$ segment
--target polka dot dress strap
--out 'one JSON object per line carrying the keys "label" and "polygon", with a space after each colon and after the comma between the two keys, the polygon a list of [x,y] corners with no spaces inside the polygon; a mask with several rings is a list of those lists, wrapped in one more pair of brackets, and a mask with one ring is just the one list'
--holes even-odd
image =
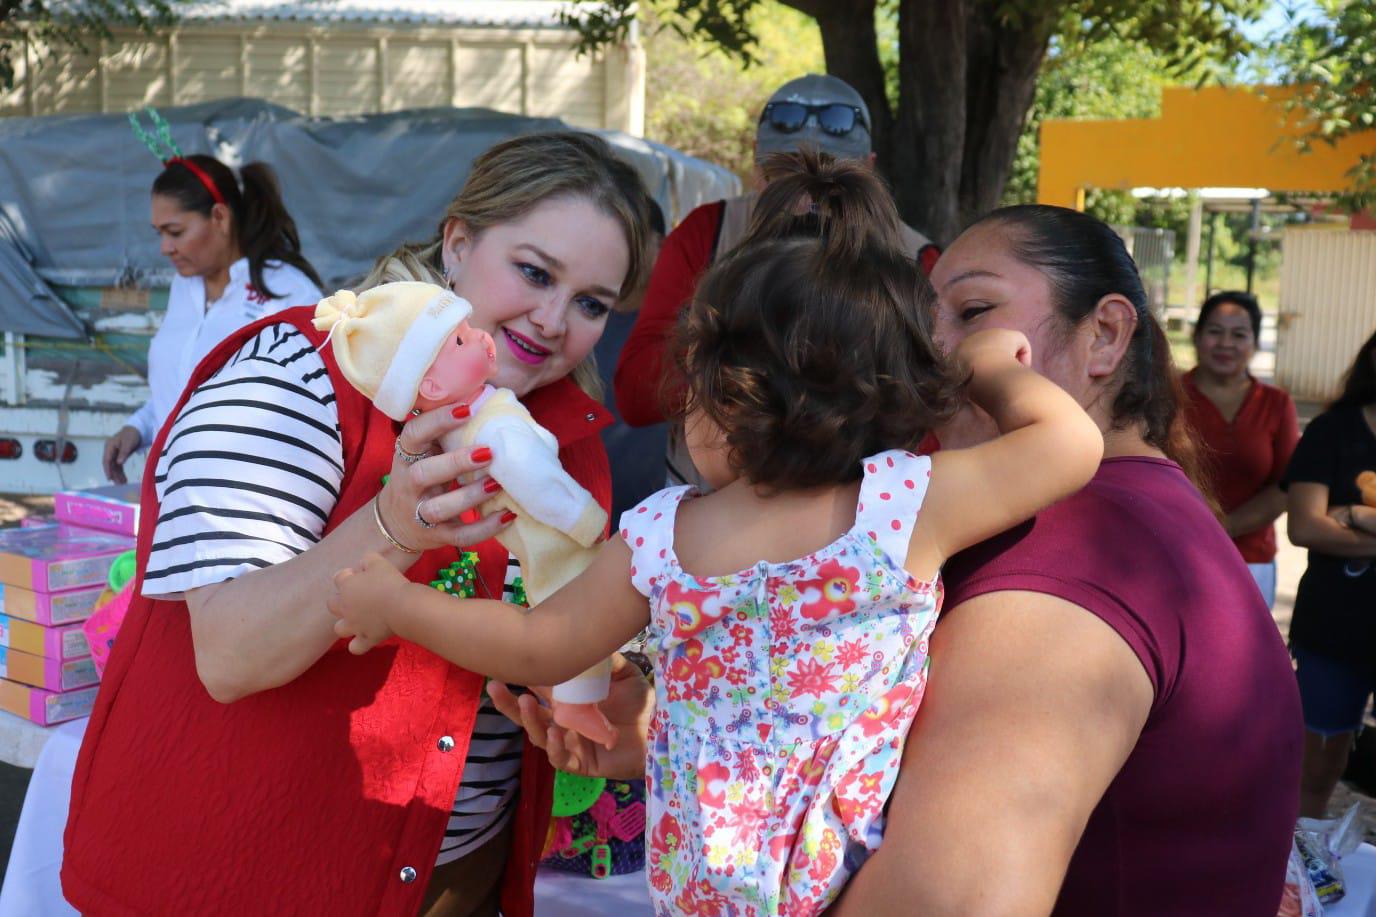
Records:
{"label": "polka dot dress strap", "polygon": [[900,568],[906,560],[909,542],[928,487],[932,467],[930,457],[917,455],[903,450],[891,450],[864,459],[864,474],[856,516],[856,528],[876,541]]}
{"label": "polka dot dress strap", "polygon": [[675,516],[679,503],[692,490],[687,485],[663,490],[652,495],[636,506],[622,514],[619,524],[619,533],[632,552],[632,583],[641,594],[649,597],[655,585],[661,582],[671,554]]}

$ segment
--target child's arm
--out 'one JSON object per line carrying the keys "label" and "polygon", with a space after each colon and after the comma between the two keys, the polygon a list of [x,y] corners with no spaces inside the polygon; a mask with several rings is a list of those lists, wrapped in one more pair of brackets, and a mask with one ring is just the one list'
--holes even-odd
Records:
{"label": "child's arm", "polygon": [[602,546],[590,567],[558,592],[529,612],[501,602],[483,599],[456,599],[432,588],[408,581],[391,565],[371,554],[360,569],[341,571],[336,578],[336,591],[327,605],[338,618],[336,634],[351,638],[350,651],[361,654],[393,634],[423,646],[460,666],[502,681],[520,684],[554,684],[568,680],[608,656],[643,628],[648,616],[647,600],[631,585],[631,553],[618,536]]}
{"label": "child's arm", "polygon": [[948,557],[1026,520],[1045,507],[1076,492],[1092,479],[1102,458],[1104,445],[1101,431],[1069,394],[1028,367],[1030,348],[1024,334],[998,329],[976,333],[962,343],[955,356],[972,372],[968,392],[972,402],[991,416],[1002,434],[988,443],[964,449],[944,450],[933,456],[932,479],[911,540],[907,568],[920,579],[930,579]]}

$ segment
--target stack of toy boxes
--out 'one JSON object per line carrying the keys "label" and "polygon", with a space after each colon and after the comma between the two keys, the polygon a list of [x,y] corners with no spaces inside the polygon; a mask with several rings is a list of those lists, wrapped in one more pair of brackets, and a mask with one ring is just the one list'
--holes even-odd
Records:
{"label": "stack of toy boxes", "polygon": [[134,546],[138,507],[136,491],[128,487],[58,493],[54,499],[57,522],[0,531],[0,708],[45,726],[90,714],[97,689],[98,678],[81,625],[91,614],[103,592],[114,559]]}

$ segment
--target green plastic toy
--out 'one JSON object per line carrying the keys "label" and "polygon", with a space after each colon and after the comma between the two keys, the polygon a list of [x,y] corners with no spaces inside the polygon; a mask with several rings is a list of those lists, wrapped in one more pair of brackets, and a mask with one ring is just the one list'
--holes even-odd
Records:
{"label": "green plastic toy", "polygon": [[136,550],[129,550],[116,557],[110,569],[107,580],[107,584],[112,593],[118,594],[134,577],[136,573]]}
{"label": "green plastic toy", "polygon": [[556,817],[570,817],[581,813],[591,808],[606,788],[606,778],[598,777],[588,777],[556,771],[554,781],[552,815]]}

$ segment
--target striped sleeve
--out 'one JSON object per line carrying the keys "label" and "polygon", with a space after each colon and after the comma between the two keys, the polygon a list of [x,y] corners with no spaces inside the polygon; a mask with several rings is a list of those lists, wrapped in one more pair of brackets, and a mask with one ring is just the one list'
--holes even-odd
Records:
{"label": "striped sleeve", "polygon": [[338,496],[343,473],[343,454],[335,396],[324,362],[297,328],[280,324],[266,327],[192,394],[177,417],[158,461],[155,482],[160,508],[143,587],[144,595],[169,597],[291,559],[318,542]]}

